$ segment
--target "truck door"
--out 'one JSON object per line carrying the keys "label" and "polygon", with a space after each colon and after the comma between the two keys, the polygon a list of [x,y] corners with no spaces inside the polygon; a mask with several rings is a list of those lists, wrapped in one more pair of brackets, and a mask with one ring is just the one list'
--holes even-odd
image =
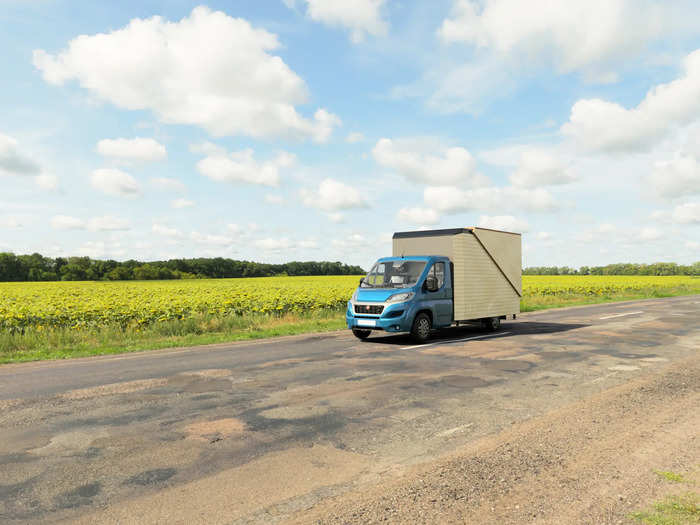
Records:
{"label": "truck door", "polygon": [[428,275],[434,277],[437,281],[438,287],[437,291],[430,292],[426,292],[427,298],[432,304],[436,317],[435,324],[439,326],[451,325],[452,321],[452,311],[453,306],[452,302],[452,288],[451,281],[446,273],[448,269],[445,262],[436,262],[430,269]]}

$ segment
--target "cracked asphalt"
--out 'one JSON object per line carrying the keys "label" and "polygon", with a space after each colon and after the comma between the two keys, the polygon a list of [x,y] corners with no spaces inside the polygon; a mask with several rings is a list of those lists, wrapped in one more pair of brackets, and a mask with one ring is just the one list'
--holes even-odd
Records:
{"label": "cracked asphalt", "polygon": [[[473,445],[497,438],[500,447],[513,428],[536,424],[564,409],[569,418],[614,392],[658,378],[676,365],[693,371],[700,346],[700,295],[544,311],[520,316],[518,320],[504,322],[499,333],[491,334],[474,327],[444,330],[428,344],[416,346],[407,337],[375,335],[363,343],[346,331],[232,344],[0,367],[0,523],[226,523],[323,522],[422,521],[414,514],[384,511],[387,501],[374,506],[356,503],[410,492],[402,483],[419,471],[427,480],[446,457],[474,457]],[[439,496],[427,498],[426,522],[489,522],[471,512],[502,492],[483,498],[476,502],[461,498],[460,514],[449,515],[451,506],[437,506]],[[687,373],[683,384],[692,383],[686,397],[668,405],[680,430],[692,427],[693,410],[680,410],[697,399],[697,374]],[[544,519],[536,510],[527,519],[515,513],[514,522]],[[667,400],[658,396],[649,401],[662,413]],[[533,476],[533,462],[523,465],[524,475]],[[556,523],[557,508],[542,505]],[[575,418],[569,421],[569,436],[577,423]],[[470,481],[472,489],[480,483],[478,475]],[[552,437],[553,446],[567,448]],[[624,406],[610,400],[609,407]],[[594,429],[595,418],[585,424]]]}

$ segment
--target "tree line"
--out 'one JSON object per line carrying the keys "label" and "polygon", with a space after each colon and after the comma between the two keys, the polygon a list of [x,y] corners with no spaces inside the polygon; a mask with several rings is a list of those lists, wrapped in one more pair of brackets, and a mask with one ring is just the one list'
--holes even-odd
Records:
{"label": "tree line", "polygon": [[654,263],[650,264],[622,263],[610,264],[603,266],[583,266],[577,269],[566,266],[561,267],[553,266],[549,267],[545,266],[531,267],[523,269],[523,275],[636,275],[659,276],[685,275],[700,276],[700,261],[689,265],[680,265],[676,263]]}
{"label": "tree line", "polygon": [[29,255],[17,255],[5,252],[0,254],[0,281],[27,281],[138,280],[216,278],[261,277],[282,275],[299,276],[322,275],[360,275],[365,273],[361,267],[348,265],[338,262],[295,261],[282,264],[270,264],[221,258],[172,259],[164,261],[141,262],[134,260],[121,261],[93,259],[89,257],[65,257],[50,258],[37,253]]}

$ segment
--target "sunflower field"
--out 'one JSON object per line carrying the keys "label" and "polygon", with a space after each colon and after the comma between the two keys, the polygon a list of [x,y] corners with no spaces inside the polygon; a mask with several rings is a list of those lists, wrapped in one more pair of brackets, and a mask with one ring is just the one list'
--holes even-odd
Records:
{"label": "sunflower field", "polygon": [[[85,329],[108,325],[135,327],[182,320],[195,316],[229,317],[251,314],[276,315],[292,313],[312,314],[316,312],[341,311],[357,285],[359,276],[316,276],[312,277],[279,277],[161,281],[47,282],[0,283],[0,330],[18,332],[47,330],[55,327]],[[689,294],[700,293],[700,278],[681,276],[656,277],[652,276],[523,276],[523,301],[540,298],[595,297],[622,295],[641,295],[652,296],[668,292]]]}

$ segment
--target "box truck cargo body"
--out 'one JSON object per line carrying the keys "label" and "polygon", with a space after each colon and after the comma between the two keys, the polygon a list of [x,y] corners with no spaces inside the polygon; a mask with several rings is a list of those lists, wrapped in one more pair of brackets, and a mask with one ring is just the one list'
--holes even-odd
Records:
{"label": "box truck cargo body", "polygon": [[519,311],[522,289],[521,266],[521,238],[520,234],[473,227],[467,228],[405,232],[395,233],[393,237],[393,255],[378,260],[359,286],[348,305],[346,320],[355,335],[364,339],[374,330],[384,330],[390,332],[411,332],[417,340],[425,340],[431,330],[455,324],[478,321],[486,328],[497,329],[501,319],[514,318]]}

